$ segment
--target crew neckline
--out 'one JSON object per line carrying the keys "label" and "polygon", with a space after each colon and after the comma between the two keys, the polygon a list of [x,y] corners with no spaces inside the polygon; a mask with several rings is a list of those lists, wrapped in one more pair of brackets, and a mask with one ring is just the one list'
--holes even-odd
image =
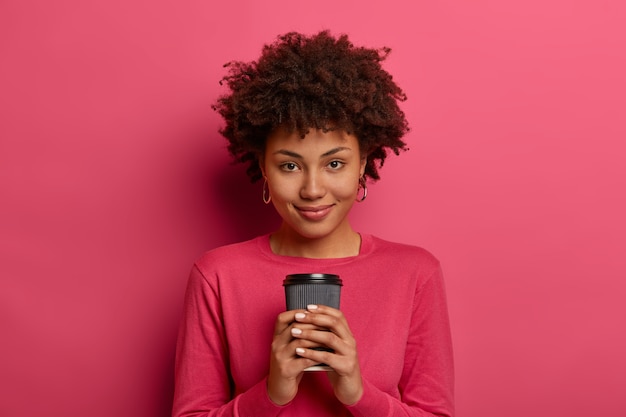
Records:
{"label": "crew neckline", "polygon": [[373,243],[373,239],[371,235],[362,233],[359,233],[361,239],[361,243],[358,254],[354,256],[335,258],[310,258],[295,256],[279,255],[274,253],[271,248],[270,241],[271,233],[260,236],[256,239],[262,254],[268,258],[284,263],[299,264],[309,264],[314,263],[332,265],[343,264],[352,262],[367,255],[372,251]]}

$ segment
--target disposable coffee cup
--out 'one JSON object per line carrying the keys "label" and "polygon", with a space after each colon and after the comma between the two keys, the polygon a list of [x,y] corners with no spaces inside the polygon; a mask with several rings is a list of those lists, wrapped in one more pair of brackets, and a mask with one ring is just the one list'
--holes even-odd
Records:
{"label": "disposable coffee cup", "polygon": [[[321,273],[304,273],[287,275],[283,283],[285,291],[286,305],[287,310],[306,309],[308,305],[312,304],[319,305],[324,305],[339,309],[342,281],[338,275]],[[327,371],[332,369],[324,364],[319,364],[305,369],[305,371]],[[327,348],[317,348],[321,350],[331,350]]]}
{"label": "disposable coffee cup", "polygon": [[303,273],[287,275],[283,283],[285,289],[286,305],[287,310],[301,309],[305,309],[309,304],[324,305],[339,309],[342,281],[338,275],[321,273]]}

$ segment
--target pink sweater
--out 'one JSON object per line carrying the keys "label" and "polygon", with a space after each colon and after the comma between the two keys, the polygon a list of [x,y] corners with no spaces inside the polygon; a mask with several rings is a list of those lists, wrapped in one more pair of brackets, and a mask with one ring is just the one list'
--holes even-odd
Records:
{"label": "pink sweater", "polygon": [[[173,416],[235,416],[239,417],[292,416],[304,417],[343,416],[453,416],[453,366],[451,340],[443,279],[439,262],[425,250],[411,246],[389,242],[363,234],[360,254],[354,257],[334,259],[315,259],[279,256],[272,253],[269,244],[269,235],[211,250],[197,261],[190,275],[177,348]],[[285,406],[276,406],[266,394],[266,381],[275,319],[285,308],[283,280],[287,274],[310,272],[339,274],[343,282],[341,308],[356,339],[365,392],[360,401],[350,406],[344,406],[335,398],[325,372],[306,372],[302,380],[296,398]]]}

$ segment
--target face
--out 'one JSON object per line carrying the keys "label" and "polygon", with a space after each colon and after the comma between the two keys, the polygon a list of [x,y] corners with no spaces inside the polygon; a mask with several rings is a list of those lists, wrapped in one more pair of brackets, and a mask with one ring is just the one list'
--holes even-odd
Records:
{"label": "face", "polygon": [[361,157],[359,143],[356,137],[339,130],[326,132],[311,129],[303,140],[298,133],[290,133],[284,130],[277,130],[267,138],[265,152],[261,161],[262,171],[267,180],[272,202],[283,220],[281,233],[291,234],[291,237],[302,237],[308,239],[341,239],[353,232],[349,224],[347,216],[355,201],[359,186],[359,178],[363,175],[366,159]]}

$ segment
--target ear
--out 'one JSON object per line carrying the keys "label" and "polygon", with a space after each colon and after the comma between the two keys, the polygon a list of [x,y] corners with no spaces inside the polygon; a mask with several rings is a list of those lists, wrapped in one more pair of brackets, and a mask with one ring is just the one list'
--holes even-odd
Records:
{"label": "ear", "polygon": [[264,155],[262,154],[258,154],[257,157],[258,164],[262,174],[263,178],[266,178],[266,175],[264,163]]}
{"label": "ear", "polygon": [[360,164],[360,173],[359,177],[362,178],[364,174],[368,159],[368,155],[365,155],[361,157]]}

